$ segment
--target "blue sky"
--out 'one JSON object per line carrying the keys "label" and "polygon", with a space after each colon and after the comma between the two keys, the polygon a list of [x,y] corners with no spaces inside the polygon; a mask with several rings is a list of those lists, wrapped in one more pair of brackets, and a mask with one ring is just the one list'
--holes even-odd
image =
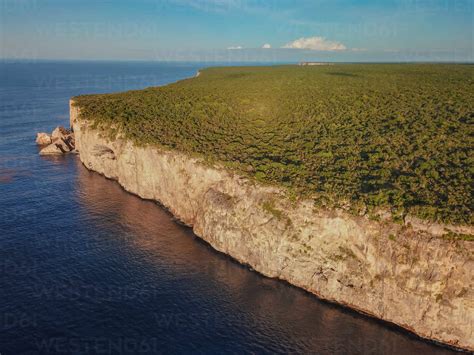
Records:
{"label": "blue sky", "polygon": [[473,29],[474,25],[473,0],[222,0],[0,0],[0,54],[1,58],[58,59],[105,59],[227,61],[268,61],[272,62],[308,60],[349,61],[473,61]]}

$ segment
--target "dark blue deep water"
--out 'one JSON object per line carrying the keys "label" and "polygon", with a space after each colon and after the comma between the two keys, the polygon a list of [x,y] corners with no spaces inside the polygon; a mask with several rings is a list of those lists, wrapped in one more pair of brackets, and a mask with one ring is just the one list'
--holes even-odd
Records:
{"label": "dark blue deep water", "polygon": [[115,183],[85,169],[76,156],[40,157],[34,141],[36,131],[50,131],[57,125],[68,125],[68,99],[77,94],[120,91],[164,84],[194,75],[201,64],[62,62],[0,63],[0,351],[1,355],[49,353],[79,354],[100,353],[242,353],[441,354],[449,351],[376,321],[325,303],[306,293],[284,283],[262,277],[213,250],[194,236],[190,230],[177,224],[170,215],[156,204],[126,193]]}

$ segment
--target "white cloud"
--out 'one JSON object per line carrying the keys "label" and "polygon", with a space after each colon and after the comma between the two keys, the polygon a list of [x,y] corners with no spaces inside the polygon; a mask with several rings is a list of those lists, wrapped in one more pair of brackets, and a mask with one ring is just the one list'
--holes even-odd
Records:
{"label": "white cloud", "polygon": [[347,49],[345,45],[339,42],[331,41],[326,40],[324,37],[310,37],[306,38],[302,37],[303,38],[298,39],[283,46],[282,48],[299,49],[304,49],[322,51],[339,51]]}
{"label": "white cloud", "polygon": [[263,44],[262,48],[265,49],[271,49],[271,45],[267,43],[265,44]]}
{"label": "white cloud", "polygon": [[244,48],[241,46],[231,46],[226,48],[229,50],[239,50]]}

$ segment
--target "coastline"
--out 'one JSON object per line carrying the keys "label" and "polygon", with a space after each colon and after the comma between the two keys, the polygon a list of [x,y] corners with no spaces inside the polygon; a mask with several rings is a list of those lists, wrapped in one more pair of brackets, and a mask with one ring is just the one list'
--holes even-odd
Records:
{"label": "coastline", "polygon": [[451,241],[436,237],[433,231],[408,228],[390,222],[383,223],[349,215],[341,211],[315,211],[309,201],[291,202],[279,188],[260,185],[216,166],[210,167],[203,164],[197,159],[175,152],[164,151],[150,147],[143,148],[121,139],[109,141],[102,137],[100,132],[91,128],[87,121],[79,119],[79,110],[71,103],[71,125],[74,129],[81,160],[86,167],[118,182],[125,189],[143,198],[159,201],[185,224],[191,226],[196,234],[217,250],[252,268],[265,276],[282,279],[321,298],[395,324],[423,337],[456,347],[473,350],[472,329],[473,319],[471,290],[461,291],[472,279],[472,243],[465,241]]}

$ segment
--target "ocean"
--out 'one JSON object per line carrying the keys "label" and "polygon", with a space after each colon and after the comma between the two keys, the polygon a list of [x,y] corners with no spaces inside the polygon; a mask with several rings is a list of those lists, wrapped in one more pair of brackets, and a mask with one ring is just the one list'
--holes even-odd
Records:
{"label": "ocean", "polygon": [[57,126],[69,124],[68,99],[74,95],[122,91],[160,85],[193,76],[208,63],[86,62],[5,62],[0,63],[0,317],[0,355],[57,353],[67,354],[158,353],[244,353],[445,354],[453,351],[425,341],[399,329],[323,301],[286,283],[263,277],[214,250],[194,235],[190,229],[177,223],[170,214],[156,203],[143,200],[124,191],[118,184],[84,168],[77,156],[40,157],[35,142],[36,131],[50,131]]}

